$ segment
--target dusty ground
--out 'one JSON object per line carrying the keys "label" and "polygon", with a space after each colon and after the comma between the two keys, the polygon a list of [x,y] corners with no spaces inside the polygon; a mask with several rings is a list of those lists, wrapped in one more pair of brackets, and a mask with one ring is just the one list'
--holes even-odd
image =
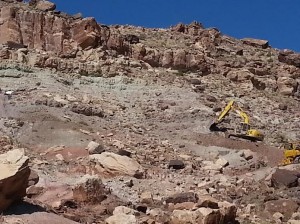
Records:
{"label": "dusty ground", "polygon": [[[88,219],[101,221],[113,211],[107,211],[108,205],[122,205],[139,203],[140,192],[150,191],[158,201],[177,192],[195,191],[200,192],[206,191],[218,199],[238,203],[241,209],[254,200],[249,195],[257,195],[256,188],[251,185],[251,180],[255,180],[258,186],[278,163],[282,158],[282,151],[266,143],[258,143],[224,138],[221,134],[209,133],[208,126],[215,115],[214,106],[224,106],[218,102],[206,101],[210,91],[209,86],[204,94],[195,93],[186,80],[179,76],[170,82],[167,75],[164,80],[157,81],[152,75],[144,79],[123,77],[104,78],[82,77],[66,77],[47,71],[30,73],[22,72],[19,78],[1,78],[1,133],[11,137],[19,147],[25,147],[32,160],[31,166],[40,175],[40,182],[35,186],[44,188],[44,193],[36,197],[35,200],[54,206],[64,200],[72,198],[72,186],[86,174],[96,174],[87,159],[88,152],[85,148],[91,140],[101,142],[107,151],[117,152],[120,145],[132,153],[132,157],[146,168],[146,179],[137,179],[130,177],[118,177],[102,174],[102,181],[118,199],[110,198],[99,207],[91,206],[64,210],[64,216],[83,223],[89,223]],[[215,171],[205,171],[200,163],[207,161],[215,162],[220,156],[230,162],[223,170],[223,174]],[[72,112],[73,105],[93,106],[104,113],[88,116]],[[249,193],[237,198],[230,193],[232,185],[238,185],[239,181],[250,184],[245,185]],[[181,172],[175,172],[167,169],[170,159],[180,159],[186,163],[186,169]],[[243,158],[243,150],[253,150],[255,158],[248,161]],[[217,194],[213,188],[223,188],[226,194]],[[10,89],[14,93],[10,96],[2,94]],[[255,201],[262,205],[265,196]],[[105,209],[101,214],[95,213],[96,209]],[[12,69],[11,74],[20,72]]]}
{"label": "dusty ground", "polygon": [[[158,143],[165,140],[169,141],[173,147],[182,151],[190,150],[196,152],[203,146],[217,146],[232,149],[250,149],[266,157],[269,152],[275,152],[279,150],[260,143],[251,143],[247,141],[239,141],[227,139],[221,135],[209,133],[208,127],[215,114],[205,101],[199,99],[199,94],[192,91],[187,85],[177,84],[170,85],[166,82],[157,83],[150,77],[146,80],[132,78],[129,84],[126,77],[102,78],[91,78],[71,79],[72,85],[65,85],[57,79],[57,75],[45,72],[38,73],[24,73],[21,78],[1,78],[2,91],[13,90],[13,95],[9,100],[7,96],[1,95],[1,107],[2,121],[11,122],[22,122],[22,126],[17,128],[12,127],[2,130],[12,133],[19,144],[37,150],[42,151],[54,146],[65,145],[65,151],[69,148],[76,149],[83,149],[91,139],[96,139],[130,141],[135,140],[137,145],[145,141]],[[90,101],[104,110],[105,117],[86,116],[73,113],[67,105],[58,108],[41,105],[36,105],[36,100],[58,98],[58,101],[66,101],[67,93],[75,102]],[[278,153],[267,156],[270,161],[278,162]],[[217,106],[221,106],[216,102]]]}

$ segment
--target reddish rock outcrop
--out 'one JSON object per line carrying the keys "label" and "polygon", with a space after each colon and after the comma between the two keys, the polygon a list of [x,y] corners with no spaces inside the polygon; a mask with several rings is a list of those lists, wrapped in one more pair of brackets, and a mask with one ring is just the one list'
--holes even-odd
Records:
{"label": "reddish rock outcrop", "polygon": [[53,3],[48,1],[42,0],[40,1],[38,1],[36,5],[36,8],[43,11],[52,11],[56,9],[56,5]]}
{"label": "reddish rock outcrop", "polygon": [[201,34],[201,33],[204,29],[203,25],[200,23],[195,21],[188,25],[187,25],[180,23],[172,27],[171,26],[171,31],[185,33],[193,36],[197,36]]}
{"label": "reddish rock outcrop", "polygon": [[279,77],[277,81],[278,90],[281,94],[286,95],[294,95],[292,94],[296,91],[298,84],[296,80],[292,78],[288,77]]}
{"label": "reddish rock outcrop", "polygon": [[287,64],[297,66],[295,67],[300,67],[300,54],[295,53],[290,51],[281,51],[280,53],[279,51],[278,59],[279,61]]}
{"label": "reddish rock outcrop", "polygon": [[88,47],[94,47],[98,46],[100,39],[101,33],[101,29],[99,25],[97,23],[94,18],[86,18],[84,19],[74,23],[72,26],[71,33],[72,38],[73,36],[74,41],[76,41],[78,45],[79,46],[84,49]]}
{"label": "reddish rock outcrop", "polygon": [[281,169],[277,169],[273,175],[272,176],[271,180],[272,186],[277,187],[279,187],[278,188],[283,186],[288,187],[294,187],[298,186],[298,179],[299,173],[292,171]]}
{"label": "reddish rock outcrop", "polygon": [[37,11],[26,9],[13,5],[6,5],[0,8],[0,44],[8,44],[10,43],[15,45],[26,46],[30,49],[38,49],[51,52],[58,54],[68,55],[79,47],[83,49],[90,47],[96,47],[107,42],[108,47],[120,51],[120,53],[124,53],[124,42],[120,35],[109,35],[106,28],[102,29],[100,25],[96,22],[94,18],[88,18],[76,20],[71,17],[63,17],[58,15],[54,15],[44,11],[53,10],[54,6],[50,7],[52,3],[45,1],[39,1],[37,4],[36,9],[42,11]]}
{"label": "reddish rock outcrop", "polygon": [[278,199],[280,200],[275,200],[269,201],[265,203],[265,211],[271,215],[271,217],[274,213],[279,212],[284,215],[284,221],[287,221],[298,208],[299,207],[297,203],[292,200],[286,199]]}
{"label": "reddish rock outcrop", "polygon": [[[240,83],[242,88],[248,91],[254,88],[263,91],[278,92],[284,95],[299,96],[300,59],[299,54],[287,50],[279,52],[269,47],[268,41],[249,38],[238,40],[224,35],[216,28],[205,29],[199,21],[187,25],[179,24],[167,30],[159,29],[140,29],[124,26],[107,26],[98,24],[94,18],[82,18],[78,16],[71,16],[58,12],[50,11],[55,8],[55,4],[45,1],[33,1],[29,3],[19,3],[15,1],[0,1],[0,58],[8,63],[12,62],[31,67],[47,68],[57,71],[87,75],[111,77],[120,74],[129,74],[133,71],[125,66],[145,68],[158,67],[176,69],[183,73],[188,72],[195,72],[201,76],[210,74],[223,75],[236,84]],[[155,46],[154,39],[155,35],[162,37],[164,41]],[[120,63],[115,63],[118,57],[126,56],[126,60]],[[252,56],[258,59],[253,60]]]}
{"label": "reddish rock outcrop", "polygon": [[256,47],[260,47],[260,48],[264,49],[268,47],[269,47],[269,42],[267,40],[263,40],[251,38],[246,38],[242,39],[242,42],[245,44]]}

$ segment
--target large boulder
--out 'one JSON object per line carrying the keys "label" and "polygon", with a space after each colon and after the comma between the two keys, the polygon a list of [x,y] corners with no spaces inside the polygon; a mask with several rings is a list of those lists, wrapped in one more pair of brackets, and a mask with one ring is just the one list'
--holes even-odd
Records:
{"label": "large boulder", "polygon": [[198,197],[197,194],[196,194],[192,192],[184,192],[182,193],[178,193],[170,196],[165,199],[166,203],[172,203],[174,204],[186,202],[192,202],[196,203],[198,201]]}
{"label": "large boulder", "polygon": [[29,159],[25,154],[24,149],[16,149],[0,155],[0,190],[1,188],[0,195],[0,211],[7,209],[12,203],[21,199],[26,195],[26,189],[28,185],[28,180],[30,173],[30,169],[28,165]]}
{"label": "large boulder", "polygon": [[122,54],[129,54],[130,50],[129,45],[126,43],[125,42],[123,37],[118,33],[111,33],[109,36],[109,37],[106,42],[106,47],[107,45],[108,49],[115,50],[117,53]]}
{"label": "large boulder", "polygon": [[201,31],[205,30],[204,29],[204,26],[200,23],[196,21],[193,21],[191,24],[187,25],[186,33],[187,33],[194,36],[200,35]]}
{"label": "large boulder", "polygon": [[95,162],[97,163],[102,167],[103,167],[106,172],[113,174],[120,174],[132,176],[137,177],[142,177],[144,172],[143,168],[138,162],[133,159],[126,156],[122,156],[114,153],[108,152],[104,152],[100,154],[90,155],[89,158],[90,160]]}
{"label": "large boulder", "polygon": [[269,201],[265,203],[265,212],[266,212],[271,216],[277,212],[278,212],[284,215],[284,220],[286,221],[291,218],[292,214],[297,211],[298,207],[299,207],[297,203],[295,201],[287,199],[278,199],[280,200],[275,200]]}
{"label": "large boulder", "polygon": [[171,216],[171,223],[173,224],[190,223],[213,224],[217,223],[221,224],[234,223],[236,218],[237,208],[234,204],[225,201],[223,202],[218,202],[214,199],[209,197],[202,197],[199,201],[197,207],[201,207],[196,210],[191,211],[187,210],[174,210]]}
{"label": "large boulder", "polygon": [[228,72],[226,77],[232,81],[239,82],[243,82],[248,80],[252,80],[250,79],[255,75],[252,73],[247,69],[237,69],[239,70],[234,69]]}
{"label": "large boulder", "polygon": [[198,223],[205,224],[214,224],[219,223],[221,224],[221,214],[219,210],[218,209],[202,208],[204,207],[197,209],[196,211],[180,210],[174,210],[171,216],[171,224],[183,224],[181,223],[190,224]]}
{"label": "large boulder", "polygon": [[53,3],[49,1],[43,0],[39,1],[38,1],[36,5],[36,7],[38,10],[45,11],[52,11],[56,9],[56,5]]}
{"label": "large boulder", "polygon": [[86,175],[81,178],[77,184],[73,188],[73,197],[75,201],[80,202],[86,202],[93,203],[100,202],[107,198],[106,194],[110,193],[105,188],[105,187],[102,182],[101,179],[96,176],[92,176]]}
{"label": "large boulder", "polygon": [[137,60],[142,60],[146,54],[146,49],[144,45],[140,43],[133,45],[131,50],[131,54],[132,58],[136,59]]}
{"label": "large boulder", "polygon": [[165,50],[162,54],[161,61],[161,63],[160,61],[162,67],[171,67],[173,64],[173,51],[170,49]]}
{"label": "large boulder", "polygon": [[204,75],[209,72],[208,63],[207,63],[203,54],[192,54],[192,53],[182,49],[176,50],[167,49],[166,51],[160,53],[160,58],[159,65],[163,67],[176,69],[183,70],[187,69],[190,70],[197,70],[201,71],[203,75]]}
{"label": "large boulder", "polygon": [[173,56],[173,67],[177,69],[185,69],[187,67],[186,64],[186,59],[187,61],[186,55],[187,57],[187,52],[185,50],[181,49],[174,51]]}
{"label": "large boulder", "polygon": [[200,208],[197,210],[199,213],[198,222],[201,223],[206,224],[210,224],[221,223],[221,220],[222,216],[220,212],[220,210],[208,208]]}
{"label": "large boulder", "polygon": [[251,46],[258,47],[264,49],[269,47],[269,42],[266,40],[257,39],[251,38],[246,38],[242,39],[242,41],[243,43]]}
{"label": "large boulder", "polygon": [[136,224],[138,223],[134,215],[130,215],[129,213],[129,215],[122,213],[118,213],[120,214],[116,214],[112,216],[111,216],[105,220],[105,223],[108,224]]}
{"label": "large boulder", "polygon": [[233,204],[226,201],[222,201],[224,202],[218,202],[218,206],[222,215],[222,222],[225,223],[231,223],[235,220],[237,211],[237,209],[236,205]]}
{"label": "large boulder", "polygon": [[146,53],[143,59],[143,61],[144,61],[153,67],[158,67],[159,65],[159,61],[161,56],[160,52],[156,49],[151,48],[149,47],[144,48],[146,49]]}
{"label": "large boulder", "polygon": [[261,90],[265,90],[266,88],[268,83],[266,79],[265,78],[251,77],[251,79],[250,79],[252,83],[252,84],[256,89]]}
{"label": "large boulder", "polygon": [[94,47],[100,44],[101,29],[94,18],[86,18],[82,20],[80,20],[74,24],[72,30],[71,30],[73,38],[77,43],[80,47],[84,49],[88,47]]}
{"label": "large boulder", "polygon": [[71,107],[71,111],[78,114],[82,114],[86,116],[91,116],[104,117],[105,115],[102,109],[96,106],[92,106],[88,104],[73,104]]}
{"label": "large boulder", "polygon": [[295,67],[300,67],[300,54],[295,53],[290,51],[281,51],[280,53],[279,51],[278,59],[279,61],[287,64],[297,66]]}
{"label": "large boulder", "polygon": [[0,59],[9,59],[9,54],[10,54],[8,49],[6,48],[2,48],[4,49],[0,49]]}
{"label": "large boulder", "polygon": [[298,185],[298,181],[299,173],[295,171],[293,171],[282,169],[277,169],[272,175],[271,182],[272,186],[277,188],[284,187],[289,187],[287,188],[293,187],[297,187]]}
{"label": "large boulder", "polygon": [[171,27],[170,29],[171,31],[184,33],[186,29],[186,25],[182,23],[180,23],[176,25]]}
{"label": "large boulder", "polygon": [[290,77],[284,76],[277,78],[277,80],[278,92],[282,94],[283,95],[293,95],[294,91],[295,92],[298,85],[297,81],[294,79]]}
{"label": "large boulder", "polygon": [[194,211],[184,210],[174,210],[171,216],[171,224],[179,224],[183,223],[188,224],[192,224],[197,223],[196,221],[198,217],[198,213]]}
{"label": "large boulder", "polygon": [[201,196],[198,201],[197,205],[199,206],[197,207],[203,207],[208,208],[217,209],[219,208],[218,201],[210,196]]}
{"label": "large boulder", "polygon": [[28,192],[31,196],[34,193],[34,199],[39,202],[43,204],[51,207],[55,209],[57,209],[61,208],[61,207],[65,201],[68,201],[73,200],[73,194],[71,186],[67,184],[63,184],[55,182],[51,183],[50,183],[45,179],[41,179],[37,185],[35,185],[36,187],[35,192],[30,192],[32,190],[28,189],[30,191]]}
{"label": "large boulder", "polygon": [[113,212],[113,215],[106,219],[105,222],[107,224],[136,224],[138,223],[134,214],[136,213],[133,209],[123,206],[119,206],[115,208]]}
{"label": "large boulder", "polygon": [[204,161],[202,162],[203,166],[203,169],[206,171],[215,171],[219,172],[222,171],[223,167],[221,165],[217,164],[213,163],[215,162],[209,161]]}
{"label": "large boulder", "polygon": [[124,206],[118,206],[114,209],[113,214],[113,215],[124,214],[128,215],[132,214],[130,215],[134,215],[138,212],[128,207]]}
{"label": "large boulder", "polygon": [[103,152],[104,152],[104,148],[103,145],[96,142],[95,141],[91,141],[86,148],[90,155],[91,154],[99,154]]}

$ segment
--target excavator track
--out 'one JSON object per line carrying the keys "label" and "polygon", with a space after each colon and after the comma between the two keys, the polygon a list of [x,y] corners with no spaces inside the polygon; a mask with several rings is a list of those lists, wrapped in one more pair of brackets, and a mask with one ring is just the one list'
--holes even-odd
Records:
{"label": "excavator track", "polygon": [[294,164],[299,164],[300,162],[300,156],[298,156],[294,158],[293,163]]}
{"label": "excavator track", "polygon": [[227,134],[227,138],[239,139],[243,139],[253,142],[255,142],[260,141],[258,139],[254,137],[241,134]]}

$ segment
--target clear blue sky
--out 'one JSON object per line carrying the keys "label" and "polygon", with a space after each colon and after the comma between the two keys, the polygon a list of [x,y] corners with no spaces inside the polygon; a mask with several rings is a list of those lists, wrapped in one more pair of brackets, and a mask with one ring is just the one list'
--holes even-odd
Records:
{"label": "clear blue sky", "polygon": [[250,37],[269,40],[272,47],[283,49],[285,48],[294,50],[300,53],[300,0],[108,0],[104,1],[100,0],[51,0],[57,4],[57,9],[72,14],[80,12],[86,17],[95,17],[99,23],[108,25],[115,24],[128,24],[154,28],[167,28],[180,22],[189,23],[195,20],[201,22],[206,27],[216,27],[223,33],[237,38]]}

